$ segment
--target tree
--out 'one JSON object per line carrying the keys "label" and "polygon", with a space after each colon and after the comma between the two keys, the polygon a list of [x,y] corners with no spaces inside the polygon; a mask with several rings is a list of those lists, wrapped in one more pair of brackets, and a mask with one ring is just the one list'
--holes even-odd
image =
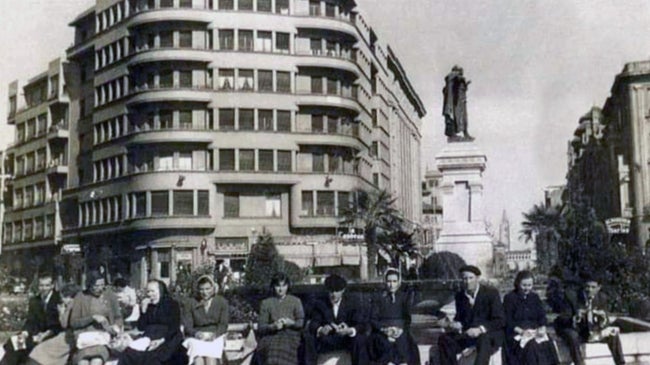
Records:
{"label": "tree", "polygon": [[563,231],[565,228],[564,218],[560,207],[547,207],[542,203],[534,205],[528,212],[523,213],[524,219],[522,226],[521,234],[526,242],[534,241],[536,252],[537,250],[537,263],[538,267],[541,272],[548,272],[557,262],[559,257],[559,251],[563,237]]}
{"label": "tree", "polygon": [[304,271],[295,264],[287,261],[280,255],[275,245],[272,234],[265,232],[259,236],[256,244],[252,247],[246,264],[245,285],[260,288],[267,287],[273,275],[279,272],[285,272],[289,277],[292,282],[300,282],[304,276]]}
{"label": "tree", "polygon": [[383,235],[387,235],[394,231],[401,229],[403,220],[398,210],[394,208],[395,199],[386,190],[372,191],[357,190],[356,195],[357,199],[354,205],[343,209],[340,224],[353,227],[361,226],[364,230],[364,240],[367,246],[368,270],[370,279],[377,277],[377,268],[375,263],[380,245],[378,238]]}
{"label": "tree", "polygon": [[456,279],[460,279],[459,269],[467,263],[458,255],[454,253],[446,251],[440,252],[434,253],[427,257],[422,265],[421,270],[422,278],[429,279],[441,279],[445,280]]}

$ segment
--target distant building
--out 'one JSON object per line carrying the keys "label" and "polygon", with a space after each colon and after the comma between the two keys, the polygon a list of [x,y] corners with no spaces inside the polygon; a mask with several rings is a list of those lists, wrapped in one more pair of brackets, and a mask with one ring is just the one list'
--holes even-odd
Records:
{"label": "distant building", "polygon": [[440,190],[443,176],[439,171],[435,170],[428,170],[425,174],[425,178],[422,184],[422,228],[423,232],[422,245],[422,250],[425,255],[432,251],[442,229],[442,194]]}
{"label": "distant building", "polygon": [[[105,246],[112,252],[111,269],[127,272],[138,286],[151,276],[174,282],[177,267],[197,266],[209,260],[228,260],[233,271],[240,271],[260,232],[270,232],[285,258],[318,273],[334,266],[348,266],[362,278],[365,272],[365,248],[351,227],[339,227],[340,212],[353,202],[356,189],[386,189],[396,198],[395,207],[411,222],[421,221],[420,165],[421,119],[426,111],[393,49],[382,44],[353,1],[299,0],[99,0],[71,22],[76,36],[65,58],[23,86],[10,84],[8,123],[16,126],[16,142],[7,152],[7,166],[16,177],[8,189],[12,204],[6,215],[4,241],[6,250],[49,259],[59,250],[54,241],[78,245],[89,258]],[[60,207],[62,228],[56,228],[58,203]]]}
{"label": "distant building", "polygon": [[546,208],[557,207],[562,206],[564,201],[563,200],[566,189],[566,185],[555,185],[553,186],[547,186],[544,190],[544,203]]}
{"label": "distant building", "polygon": [[494,264],[493,268],[495,276],[503,275],[510,271],[530,270],[536,266],[536,254],[534,249],[513,250],[511,245],[510,232],[510,226],[506,211],[504,209],[499,227],[499,233],[494,246]]}

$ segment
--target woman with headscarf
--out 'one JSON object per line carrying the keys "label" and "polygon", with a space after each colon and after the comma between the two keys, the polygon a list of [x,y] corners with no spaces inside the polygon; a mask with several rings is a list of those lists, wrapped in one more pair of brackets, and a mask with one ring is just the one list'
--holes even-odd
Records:
{"label": "woman with headscarf", "polygon": [[180,305],[170,296],[165,283],[159,280],[150,280],[146,287],[146,298],[142,300],[140,307],[141,313],[137,323],[137,328],[144,337],[134,341],[119,357],[118,365],[145,365],[184,364],[188,361],[181,357],[185,354],[182,350],[182,335],[180,331],[181,317]]}
{"label": "woman with headscarf", "polygon": [[253,364],[260,365],[287,365],[298,364],[298,349],[301,339],[301,332],[304,320],[304,311],[300,299],[288,293],[291,281],[285,273],[277,273],[272,278],[270,287],[275,295],[262,301],[258,321],[258,333],[261,337],[253,359]]}
{"label": "woman with headscarf", "polygon": [[87,290],[75,296],[70,313],[69,324],[74,333],[76,350],[72,357],[72,363],[82,365],[101,365],[109,359],[109,352],[108,345],[111,335],[115,335],[122,324],[122,320],[120,308],[116,298],[111,292],[105,290],[106,283],[104,277],[94,270],[87,274]]}
{"label": "woman with headscarf", "polygon": [[534,277],[530,271],[521,271],[516,276],[513,290],[504,297],[504,308],[506,319],[506,359],[508,365],[517,365],[521,364],[532,365],[554,365],[560,363],[554,345],[549,338],[546,332],[546,313],[540,297],[533,291]]}
{"label": "woman with headscarf", "polygon": [[183,314],[183,320],[184,330],[187,338],[182,345],[187,348],[190,364],[199,365],[216,365],[218,360],[222,358],[224,345],[224,336],[227,330],[229,319],[229,311],[228,302],[222,297],[216,294],[219,287],[209,275],[203,275],[197,280],[196,287],[197,295],[188,302]]}

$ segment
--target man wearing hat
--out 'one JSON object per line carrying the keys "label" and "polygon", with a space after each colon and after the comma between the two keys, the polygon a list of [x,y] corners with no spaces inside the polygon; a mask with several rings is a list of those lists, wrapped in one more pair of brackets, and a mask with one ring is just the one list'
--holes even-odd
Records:
{"label": "man wearing hat", "polygon": [[447,332],[440,337],[438,342],[441,364],[446,365],[457,365],[457,354],[470,347],[475,346],[477,351],[475,365],[488,365],[491,356],[503,343],[503,330],[505,326],[505,316],[501,300],[497,289],[478,283],[482,272],[476,266],[466,265],[459,270],[461,275],[463,287],[455,296],[456,315],[453,322],[449,324]]}
{"label": "man wearing hat", "polygon": [[350,353],[352,360],[352,364],[364,365],[369,363],[367,344],[367,337],[368,325],[363,310],[359,304],[344,294],[346,289],[347,283],[344,278],[336,274],[332,274],[325,279],[325,287],[328,293],[328,298],[317,302],[314,307],[308,328],[308,332],[305,336],[305,364],[309,365],[316,364],[318,354],[334,351],[344,350]]}

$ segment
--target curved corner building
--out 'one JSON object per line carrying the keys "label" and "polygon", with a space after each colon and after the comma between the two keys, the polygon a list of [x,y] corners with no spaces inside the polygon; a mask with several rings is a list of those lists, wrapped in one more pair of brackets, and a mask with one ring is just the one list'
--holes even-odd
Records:
{"label": "curved corner building", "polygon": [[61,205],[62,242],[79,244],[90,260],[99,252],[111,250],[111,269],[130,273],[136,285],[151,275],[172,281],[179,266],[196,266],[210,259],[227,260],[236,273],[259,235],[269,232],[285,258],[303,267],[313,267],[315,273],[332,266],[346,265],[359,275],[365,277],[365,247],[347,241],[338,223],[340,208],[352,202],[355,189],[388,189],[397,199],[397,206],[410,221],[420,221],[420,119],[426,111],[391,48],[382,46],[352,0],[97,0],[96,5],[73,20],[76,41],[67,51],[65,79],[69,102],[70,137],[67,182]]}

